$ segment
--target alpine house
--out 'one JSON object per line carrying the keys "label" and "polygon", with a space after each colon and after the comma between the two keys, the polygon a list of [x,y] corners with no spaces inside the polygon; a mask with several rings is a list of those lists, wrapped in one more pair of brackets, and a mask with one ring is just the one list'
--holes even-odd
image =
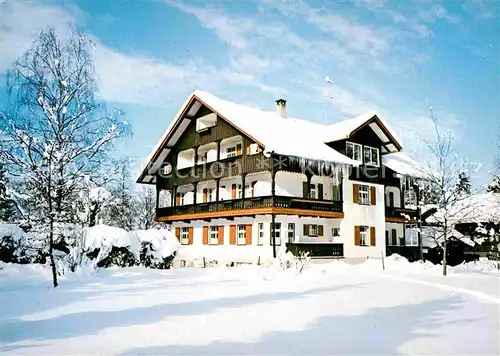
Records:
{"label": "alpine house", "polygon": [[229,262],[257,262],[271,258],[284,248],[294,253],[309,251],[312,256],[328,256],[356,259],[379,258],[393,246],[400,254],[402,248],[419,248],[419,238],[410,223],[416,220],[418,213],[410,177],[419,177],[412,160],[402,154],[402,142],[377,112],[369,112],[358,117],[331,125],[323,125],[286,116],[286,100],[276,100],[276,111],[263,111],[221,99],[209,93],[198,90],[190,95],[149,156],[145,167],[137,179],[138,183],[155,185],[157,193],[156,220],[169,224],[182,244],[181,253],[188,265],[198,258]]}

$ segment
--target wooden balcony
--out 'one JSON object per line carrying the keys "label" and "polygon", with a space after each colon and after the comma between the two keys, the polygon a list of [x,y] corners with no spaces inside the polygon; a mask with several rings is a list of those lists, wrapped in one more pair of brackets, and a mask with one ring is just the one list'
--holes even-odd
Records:
{"label": "wooden balcony", "polygon": [[270,196],[221,201],[161,208],[156,208],[156,217],[158,221],[172,221],[189,220],[230,217],[239,216],[250,216],[260,214],[276,214],[327,217],[339,218],[343,218],[343,205],[341,201],[336,201],[314,200],[283,196],[276,196],[274,199]]}
{"label": "wooden balcony", "polygon": [[287,251],[291,252],[293,255],[298,256],[302,252],[308,252],[310,257],[315,258],[342,258],[344,255],[344,249],[342,243],[316,243],[286,243]]}
{"label": "wooden balcony", "polygon": [[409,221],[418,219],[418,210],[416,209],[412,209],[396,207],[386,207],[385,212],[386,221],[390,221],[399,222]]}

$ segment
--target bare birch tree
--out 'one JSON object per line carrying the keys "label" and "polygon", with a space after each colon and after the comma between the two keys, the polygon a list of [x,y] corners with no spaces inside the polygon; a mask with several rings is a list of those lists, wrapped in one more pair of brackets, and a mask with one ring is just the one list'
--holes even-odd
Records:
{"label": "bare birch tree", "polygon": [[2,114],[2,126],[7,137],[5,150],[1,152],[9,166],[9,172],[25,185],[25,193],[30,205],[29,214],[32,225],[47,241],[54,288],[58,285],[54,246],[58,224],[77,221],[75,202],[85,179],[97,175],[114,141],[128,131],[128,125],[119,121],[120,112],[107,113],[103,104],[97,97],[97,87],[91,55],[93,44],[89,38],[75,32],[62,42],[52,28],[42,31],[29,50],[15,62],[7,77],[10,105]]}
{"label": "bare birch tree", "polygon": [[472,178],[476,168],[466,160],[459,157],[456,152],[454,146],[454,136],[451,130],[446,130],[441,127],[436,116],[435,116],[431,106],[429,106],[429,117],[432,122],[434,129],[435,136],[432,140],[426,137],[421,137],[424,143],[430,151],[430,156],[426,165],[422,168],[427,188],[432,190],[434,197],[437,211],[431,218],[436,233],[433,237],[437,245],[441,247],[443,253],[442,266],[443,275],[447,275],[447,242],[454,232],[455,225],[468,216],[471,212],[472,208],[469,197],[471,192],[464,191],[461,187],[461,182],[462,178],[465,174]]}

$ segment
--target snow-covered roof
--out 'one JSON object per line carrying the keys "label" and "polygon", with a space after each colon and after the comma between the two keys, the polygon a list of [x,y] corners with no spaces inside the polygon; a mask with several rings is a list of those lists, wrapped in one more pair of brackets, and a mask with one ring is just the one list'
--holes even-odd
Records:
{"label": "snow-covered roof", "polygon": [[265,148],[269,152],[273,151],[276,153],[286,155],[351,165],[357,165],[357,163],[349,158],[326,145],[321,135],[324,129],[324,125],[319,124],[309,121],[289,117],[285,118],[282,117],[274,111],[265,111],[253,108],[221,99],[209,93],[197,90],[194,94],[205,103],[244,132],[259,141]]}
{"label": "snow-covered roof", "polygon": [[388,142],[392,138],[399,147],[402,147],[402,141],[395,133],[377,111],[370,111],[354,118],[336,123],[328,126],[324,138],[325,142],[332,142],[347,139],[358,129],[374,118],[378,120],[382,126],[382,127],[375,122],[370,124],[370,126],[383,142]]}
{"label": "snow-covered roof", "polygon": [[146,165],[137,182],[154,182],[154,175],[164,160],[202,104],[214,111],[225,120],[263,146],[266,151],[289,156],[355,166],[360,164],[328,146],[326,143],[347,138],[358,128],[374,119],[369,125],[384,143],[390,141],[388,152],[395,152],[401,149],[401,141],[375,111],[370,112],[350,120],[331,125],[324,125],[291,117],[284,118],[274,111],[266,111],[221,99],[210,93],[199,90],[196,90],[186,101],[157,144],[147,158]]}
{"label": "snow-covered roof", "polygon": [[[476,194],[458,202],[452,207],[449,210],[447,214],[448,220],[451,225],[466,223],[488,223],[486,222],[500,223],[500,194],[498,193],[488,192],[490,193]],[[441,221],[443,214],[439,209],[436,213],[428,218],[426,222],[433,223]]]}
{"label": "snow-covered roof", "polygon": [[388,154],[382,156],[382,162],[383,164],[397,173],[408,176],[419,178],[425,178],[425,174],[426,170],[422,165],[411,158],[405,154],[401,152],[396,153]]}

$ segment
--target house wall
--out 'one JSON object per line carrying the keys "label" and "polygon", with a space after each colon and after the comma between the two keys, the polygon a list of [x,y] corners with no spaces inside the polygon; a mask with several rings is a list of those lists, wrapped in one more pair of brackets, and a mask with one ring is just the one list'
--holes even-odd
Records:
{"label": "house wall", "polygon": [[[342,240],[344,244],[344,255],[347,257],[371,257],[380,258],[382,253],[385,253],[385,209],[384,186],[382,185],[359,182],[344,179],[343,189],[344,199],[343,205],[344,211],[344,218],[340,224]],[[376,205],[361,205],[353,203],[353,184],[361,184],[375,187],[376,193]],[[355,246],[354,235],[355,226],[362,226],[360,225],[375,227],[375,246]]]}
{"label": "house wall", "polygon": [[[209,222],[205,221],[193,221],[189,223],[181,222],[174,222],[171,228],[182,227],[193,227],[193,245],[182,245],[176,258],[176,263],[180,265],[180,260],[184,260],[189,265],[199,265],[204,258],[208,261],[217,261],[223,264],[234,262],[253,263],[270,261],[273,257],[273,249],[271,241],[271,215],[258,215],[254,218],[250,217],[236,217],[232,220],[222,219],[213,219]],[[332,227],[340,228],[341,219],[334,219],[277,215],[275,219],[276,223],[281,223],[280,235],[282,243],[276,245],[277,254],[281,249],[286,250],[286,242],[332,242],[339,243],[343,242],[341,237],[331,238]],[[230,225],[252,224],[252,245],[230,245]],[[224,245],[203,245],[203,226],[224,226]],[[312,224],[323,225],[324,237],[303,237],[303,224]],[[261,246],[258,243],[258,223],[264,223],[264,235]],[[288,223],[295,223],[295,235],[290,241],[288,235]]]}

